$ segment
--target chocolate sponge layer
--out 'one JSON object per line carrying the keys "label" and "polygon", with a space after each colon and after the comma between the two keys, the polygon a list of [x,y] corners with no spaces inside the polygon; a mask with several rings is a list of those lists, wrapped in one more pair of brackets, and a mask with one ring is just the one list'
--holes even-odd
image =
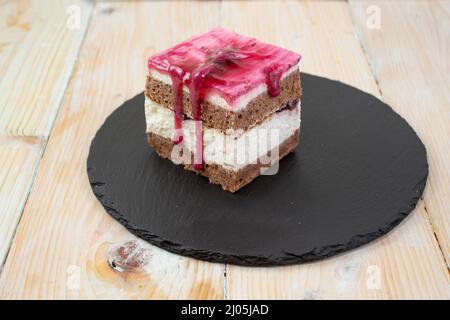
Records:
{"label": "chocolate sponge layer", "polygon": [[[265,91],[249,102],[247,106],[238,112],[234,112],[215,105],[208,102],[202,103],[202,121],[205,126],[214,128],[224,132],[228,129],[242,129],[245,131],[254,126],[266,118],[266,117],[282,108],[288,104],[298,100],[301,95],[301,91],[300,71],[295,71],[282,80],[281,85],[281,93],[275,97],[271,97]],[[167,84],[148,76],[146,86],[145,93],[148,98],[161,105],[172,110],[172,90],[171,85]],[[192,107],[188,93],[183,91],[183,114],[188,118],[193,118]]]}
{"label": "chocolate sponge layer", "polygon": [[[217,164],[205,164],[202,170],[198,171],[195,170],[193,164],[184,164],[184,169],[196,172],[208,178],[210,183],[221,185],[223,189],[231,192],[235,192],[249,183],[261,174],[261,170],[265,167],[259,161],[255,164],[249,164],[237,171],[229,170]],[[172,148],[175,146],[170,139],[161,136],[153,133],[147,133],[148,142],[160,156],[167,159],[171,159]],[[278,149],[279,159],[281,159],[295,149],[299,142],[299,136],[300,130],[298,129],[287,139],[279,145]],[[191,154],[191,159],[193,159],[193,155]]]}

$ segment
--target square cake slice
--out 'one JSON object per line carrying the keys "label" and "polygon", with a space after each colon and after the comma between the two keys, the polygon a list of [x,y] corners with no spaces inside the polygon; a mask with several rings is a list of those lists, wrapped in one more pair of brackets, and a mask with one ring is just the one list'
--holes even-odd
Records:
{"label": "square cake slice", "polygon": [[294,150],[299,141],[301,84],[299,67],[300,55],[288,50],[272,45],[263,43],[258,40],[219,28],[214,28],[208,32],[193,37],[175,46],[150,57],[148,63],[148,74],[145,93],[145,111],[148,141],[159,155],[209,178],[210,183],[220,184],[224,190],[235,192],[262,174],[274,174],[279,160]]}

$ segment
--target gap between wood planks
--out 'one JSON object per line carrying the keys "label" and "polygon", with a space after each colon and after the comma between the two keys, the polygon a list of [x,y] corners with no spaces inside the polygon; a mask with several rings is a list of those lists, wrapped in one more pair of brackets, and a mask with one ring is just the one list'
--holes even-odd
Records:
{"label": "gap between wood planks", "polygon": [[92,6],[88,13],[87,22],[83,31],[82,38],[76,50],[76,53],[71,66],[69,75],[63,85],[62,92],[58,98],[57,109],[53,118],[52,117],[48,137],[40,136],[4,136],[0,137],[0,143],[11,142],[15,141],[27,144],[36,145],[41,144],[41,149],[35,170],[31,178],[31,182],[26,194],[26,198],[20,210],[18,222],[14,227],[13,234],[7,250],[3,260],[0,261],[0,274],[2,273],[4,265],[8,259],[13,241],[14,241],[19,226],[22,220],[24,210],[32,190],[39,170],[41,162],[51,136],[57,118],[68,86],[72,79],[79,55],[81,49],[83,45],[88,29],[90,25],[93,11],[93,7]]}
{"label": "gap between wood planks", "polygon": [[25,200],[19,210],[20,211],[18,220],[13,229],[13,233],[9,243],[5,254],[3,258],[0,262],[0,274],[2,273],[4,264],[6,263],[9,253],[19,225],[22,218],[24,209],[29,197],[31,190],[36,178],[39,169],[39,165],[41,161],[45,148],[46,143],[46,139],[41,137],[29,136],[0,136],[0,144],[5,145],[16,142],[27,145],[37,145],[41,147],[40,150],[39,159],[35,169],[31,177],[31,182],[26,194]]}
{"label": "gap between wood planks", "polygon": [[431,216],[428,211],[427,208],[426,204],[425,199],[421,197],[420,199],[424,202],[424,209],[426,213],[428,218],[427,220],[430,225],[431,228],[438,247],[441,253],[441,255],[443,259],[446,263],[447,267],[447,271],[450,277],[450,268],[449,261],[447,261],[447,260],[440,242],[437,234],[434,227],[432,222],[431,221]]}
{"label": "gap between wood planks", "polygon": [[[346,0],[347,4],[348,11],[351,18],[353,32],[355,37],[359,43],[362,51],[363,52],[372,75],[377,87],[381,100],[384,101],[384,98],[374,66],[366,49],[360,35],[357,31],[354,18],[348,0]],[[450,276],[450,261],[447,260],[437,234],[435,230],[435,226],[432,222],[431,216],[427,208],[427,204],[425,199],[422,194],[420,198],[421,201],[423,201],[424,207],[427,217],[426,221],[428,222],[433,233],[435,240],[440,252],[443,259],[446,264],[448,273]]]}

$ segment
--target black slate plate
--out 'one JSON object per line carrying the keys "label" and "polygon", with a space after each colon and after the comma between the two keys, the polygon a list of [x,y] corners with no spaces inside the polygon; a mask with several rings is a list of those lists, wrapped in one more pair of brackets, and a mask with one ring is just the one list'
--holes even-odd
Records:
{"label": "black slate plate", "polygon": [[92,143],[87,163],[89,179],[94,192],[108,213],[136,235],[168,251],[214,262],[225,262],[244,265],[278,265],[304,262],[322,259],[362,245],[385,234],[402,221],[414,208],[425,187],[428,171],[425,147],[410,126],[387,105],[370,95],[342,83],[303,73],[301,141],[296,151],[281,161],[278,175],[260,177],[234,195],[224,191],[218,186],[209,184],[206,179],[158,157],[146,143],[144,111],[144,97],[142,93],[126,102],[111,114],[97,133]]}

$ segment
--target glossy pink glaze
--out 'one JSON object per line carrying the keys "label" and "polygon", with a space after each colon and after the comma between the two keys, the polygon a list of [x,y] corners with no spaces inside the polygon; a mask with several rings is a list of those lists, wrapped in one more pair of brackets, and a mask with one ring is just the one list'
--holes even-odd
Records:
{"label": "glossy pink glaze", "polygon": [[204,81],[204,86],[220,95],[231,105],[240,97],[262,83],[268,83],[268,74],[274,73],[280,76],[291,67],[300,61],[300,55],[288,50],[269,44],[265,44],[254,38],[245,36],[220,28],[215,28],[206,33],[195,36],[175,46],[154,55],[148,60],[148,67],[163,73],[169,73],[169,69],[174,66],[179,67],[188,78],[191,73],[200,66],[209,65],[212,69]]}
{"label": "glossy pink glaze", "polygon": [[208,93],[213,92],[220,94],[232,106],[237,99],[262,83],[266,84],[269,95],[275,98],[280,92],[281,88],[280,84],[282,75],[300,60],[300,56],[294,52],[261,42],[259,40],[234,33],[221,28],[215,28],[206,33],[194,37],[173,47],[151,57],[148,62],[148,68],[170,75],[172,82],[172,102],[173,106],[175,131],[171,141],[176,144],[183,142],[182,127],[183,114],[182,106],[182,91],[184,85],[188,85],[195,123],[196,144],[194,168],[200,171],[203,167],[203,133],[201,119],[202,110],[201,106]]}

